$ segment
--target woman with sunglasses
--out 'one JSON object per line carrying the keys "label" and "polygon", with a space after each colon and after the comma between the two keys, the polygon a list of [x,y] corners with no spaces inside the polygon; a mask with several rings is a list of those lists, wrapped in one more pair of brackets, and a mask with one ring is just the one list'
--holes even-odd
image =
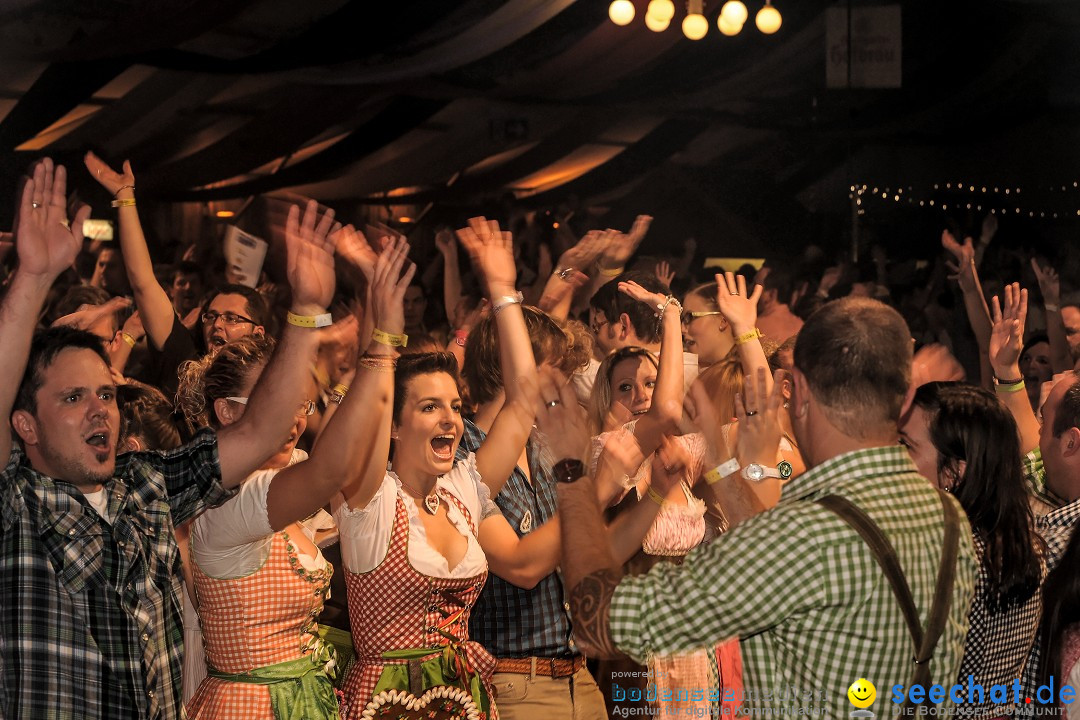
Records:
{"label": "woman with sunglasses", "polygon": [[[340,403],[325,424],[318,446],[309,455],[295,447],[315,406],[310,398],[295,409],[294,428],[285,445],[242,485],[236,497],[198,517],[190,526],[189,547],[195,601],[203,630],[208,673],[186,707],[189,718],[245,717],[263,720],[299,717],[322,720],[340,717],[332,681],[337,668],[332,647],[320,639],[317,617],[321,613],[333,570],[315,542],[315,530],[333,523],[321,508],[363,468],[356,431],[366,410],[362,397],[338,396]],[[238,421],[246,411],[247,399],[273,351],[272,340],[251,335],[226,344],[216,354],[184,365],[178,398],[189,423],[221,428]],[[380,321],[385,307],[399,302],[405,286],[386,280],[372,285],[372,309],[377,320],[400,332],[392,320]],[[316,389],[312,378],[308,398],[314,397]]]}
{"label": "woman with sunglasses", "polygon": [[719,362],[730,354],[735,345],[731,324],[721,311],[716,300],[718,287],[716,283],[707,283],[692,289],[684,298],[682,317],[683,341],[686,351],[697,354],[699,367],[704,368]]}

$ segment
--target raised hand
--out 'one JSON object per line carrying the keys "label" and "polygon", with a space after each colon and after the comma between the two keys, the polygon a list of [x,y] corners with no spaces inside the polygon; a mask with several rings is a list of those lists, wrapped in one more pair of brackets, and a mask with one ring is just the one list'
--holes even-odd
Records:
{"label": "raised hand", "polygon": [[768,391],[768,380],[765,368],[758,368],[756,375],[744,378],[743,392],[736,395],[735,407],[738,424],[738,435],[736,445],[736,456],[742,466],[754,461],[769,466],[775,463],[781,436],[781,429],[778,418],[778,412],[783,400],[782,388],[785,371],[777,369],[771,391]]}
{"label": "raised hand", "polygon": [[647,215],[638,215],[629,233],[610,230],[605,232],[607,244],[600,259],[601,269],[612,270],[624,268],[630,258],[643,240],[652,221],[652,217]]}
{"label": "raised hand", "polygon": [[965,377],[964,368],[947,348],[939,344],[930,344],[922,347],[914,354],[912,361],[911,387],[916,388],[929,382],[942,381],[962,381]]}
{"label": "raised hand", "polygon": [[360,270],[368,281],[371,281],[378,256],[367,241],[363,233],[358,230],[352,225],[348,224],[333,233],[332,238],[338,256],[342,257]]}
{"label": "raised hand", "polygon": [[123,172],[117,172],[92,152],[87,152],[84,158],[84,163],[93,178],[115,197],[123,187],[134,189],[135,178],[129,161],[125,160],[122,167]]}
{"label": "raised hand", "polygon": [[1057,272],[1052,266],[1048,266],[1044,269],[1041,267],[1036,259],[1032,257],[1031,265],[1037,280],[1045,306],[1059,307],[1060,299],[1060,280]]}
{"label": "raised hand", "polygon": [[553,462],[565,458],[584,459],[590,436],[584,410],[577,401],[573,388],[563,375],[552,368],[544,366],[538,370],[539,389],[537,400],[536,427],[543,433],[545,445],[550,451]]}
{"label": "raised hand", "polygon": [[[402,236],[393,240],[378,257],[371,286],[371,306],[377,328],[391,334],[401,334],[404,328],[403,296],[416,270],[416,265],[408,261],[409,245]],[[407,262],[408,266],[402,274],[402,269]]]}
{"label": "raised hand", "polygon": [[454,233],[450,230],[446,228],[442,228],[435,234],[435,243],[437,248],[445,258],[456,257],[457,251],[457,246],[454,239]]}
{"label": "raised hand", "polygon": [[84,305],[74,312],[58,318],[53,322],[51,327],[68,326],[88,330],[103,318],[133,306],[131,299],[124,297],[114,297],[99,305]]}
{"label": "raised hand", "polygon": [[82,227],[90,212],[89,206],[80,207],[71,226],[67,221],[66,204],[66,172],[63,166],[54,167],[51,159],[45,158],[34,166],[33,175],[24,185],[20,201],[18,222],[15,232],[15,244],[19,262],[19,272],[51,281],[72,265],[81,247],[83,238]]}
{"label": "raised hand", "polygon": [[318,202],[309,199],[301,221],[299,206],[295,205],[290,206],[286,223],[285,234],[287,253],[287,273],[293,297],[292,301],[294,308],[304,313],[323,313],[332,300],[335,282],[333,252],[334,211],[328,208],[320,219]]}
{"label": "raised hand", "polygon": [[671,283],[674,279],[676,273],[671,269],[670,264],[666,261],[659,261],[654,269],[654,273],[658,279],[662,284],[670,289]]}
{"label": "raised hand", "polygon": [[619,291],[637,301],[647,303],[658,312],[667,299],[666,295],[659,293],[655,293],[648,291],[634,281],[627,282],[619,282],[618,287]]}
{"label": "raised hand", "polygon": [[1028,294],[1026,289],[1021,289],[1018,282],[1004,286],[1004,308],[997,295],[992,298],[991,309],[992,330],[990,339],[989,354],[991,366],[995,375],[1000,378],[1014,378],[1019,376],[1018,364],[1022,349],[1027,310]]}
{"label": "raised hand", "polygon": [[738,335],[753,330],[756,324],[758,301],[762,293],[762,286],[756,284],[752,293],[747,295],[745,277],[731,272],[716,274],[717,290],[717,306],[731,325],[734,332]]}
{"label": "raised hand", "polygon": [[573,247],[566,250],[560,257],[558,263],[559,268],[572,268],[580,271],[588,268],[602,255],[612,235],[596,230],[587,232]]}
{"label": "raised hand", "polygon": [[827,297],[831,291],[839,282],[843,273],[843,268],[839,266],[833,266],[826,269],[823,273],[818,285],[817,294],[823,297]]}
{"label": "raised hand", "polygon": [[963,290],[970,290],[975,288],[976,256],[974,245],[971,237],[965,237],[963,244],[958,243],[950,231],[946,229],[942,234],[941,241],[943,247],[953,256],[954,260],[946,262],[946,266],[951,273],[948,278],[957,280]]}
{"label": "raised hand", "polygon": [[469,219],[469,226],[455,231],[458,239],[469,255],[474,267],[484,280],[490,298],[515,292],[517,275],[511,234],[500,230],[498,221],[479,217]]}

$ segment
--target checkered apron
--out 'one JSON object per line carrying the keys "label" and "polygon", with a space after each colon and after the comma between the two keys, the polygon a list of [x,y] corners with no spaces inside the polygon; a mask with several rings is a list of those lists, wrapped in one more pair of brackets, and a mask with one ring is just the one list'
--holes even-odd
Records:
{"label": "checkered apron", "polygon": [[[451,642],[442,632],[460,639],[469,664],[474,672],[479,673],[489,696],[495,698],[489,682],[496,663],[494,659],[480,644],[467,639],[470,612],[486,580],[487,572],[468,578],[433,578],[418,572],[408,561],[409,519],[404,501],[399,495],[396,500],[394,524],[386,557],[374,570],[359,574],[344,570],[356,659],[349,667],[344,680],[345,704],[343,716],[349,720],[357,720],[370,700],[384,668],[390,661],[381,657],[384,651],[411,648],[431,648],[433,657]],[[475,536],[476,528],[469,512],[457,498],[440,487],[437,491],[443,499],[454,504],[466,519]],[[497,720],[497,714],[492,703],[492,720]]]}
{"label": "checkered apron", "polygon": [[[224,673],[246,673],[258,668],[300,658],[311,653],[318,634],[317,618],[321,612],[333,569],[329,564],[322,570],[313,573],[302,568],[287,532],[274,533],[268,558],[258,570],[247,576],[230,580],[208,577],[193,560],[192,567],[208,665]],[[206,677],[185,709],[190,719],[247,720],[254,718],[274,718],[267,686]]]}

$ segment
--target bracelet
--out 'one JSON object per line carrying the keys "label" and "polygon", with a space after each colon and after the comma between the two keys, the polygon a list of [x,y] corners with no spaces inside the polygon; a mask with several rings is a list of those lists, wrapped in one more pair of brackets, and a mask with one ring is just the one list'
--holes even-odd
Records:
{"label": "bracelet", "polygon": [[1023,377],[1015,379],[1001,379],[996,376],[994,376],[993,380],[995,385],[1000,386],[1010,386],[1025,382]]}
{"label": "bracelet", "polygon": [[455,330],[454,333],[454,343],[461,347],[465,347],[469,334],[469,330]]}
{"label": "bracelet", "polygon": [[397,358],[392,356],[379,356],[366,354],[361,356],[358,362],[358,368],[373,370],[383,372],[388,372],[393,373],[396,367]]}
{"label": "bracelet", "polygon": [[135,198],[126,198],[122,199],[115,199],[111,201],[111,205],[113,208],[128,207],[132,207],[136,206],[136,202]]}
{"label": "bracelet", "polygon": [[1046,303],[1044,303],[1044,309],[1048,312],[1060,312],[1060,307],[1057,305]]}
{"label": "bracelet", "polygon": [[371,339],[376,342],[391,347],[407,347],[408,337],[405,333],[397,334],[388,333],[377,328],[373,328]]}
{"label": "bracelet", "polygon": [[501,310],[510,305],[515,304],[521,304],[523,301],[523,294],[519,291],[514,295],[502,296],[494,300],[492,306],[492,314],[497,315]]}
{"label": "bracelet", "polygon": [[337,383],[331,388],[331,393],[335,395],[345,396],[349,390],[349,386],[342,383]]}
{"label": "bracelet", "polygon": [[121,331],[122,340],[130,346],[128,347],[135,348],[137,341],[133,336],[126,332]]}
{"label": "bracelet", "polygon": [[324,313],[311,316],[297,315],[290,311],[287,314],[287,322],[292,325],[300,327],[311,328],[318,328],[327,327],[332,324],[332,317],[330,313]]}
{"label": "bracelet", "polygon": [[997,384],[996,390],[1000,392],[1011,393],[1018,392],[1026,387],[1024,380],[1017,381],[1019,382],[1008,384]]}
{"label": "bracelet", "polygon": [[132,184],[125,184],[120,187],[114,194],[114,200],[120,194],[118,193],[125,189],[129,189],[134,190],[135,186]]}
{"label": "bracelet", "polygon": [[668,307],[673,305],[681,314],[682,308],[681,303],[672,295],[668,295],[663,303],[657,305],[658,317],[662,319]]}
{"label": "bracelet", "polygon": [[600,275],[607,277],[616,277],[620,275],[624,272],[625,268],[621,267],[606,269],[598,266],[598,270]]}
{"label": "bracelet", "polygon": [[704,477],[707,483],[711,485],[715,484],[721,480],[722,478],[737,472],[741,469],[741,465],[736,458],[732,458],[725,462],[704,473]]}
{"label": "bracelet", "polygon": [[762,337],[763,335],[759,329],[755,328],[752,330],[735,337],[734,342],[737,345],[742,345]]}
{"label": "bracelet", "polygon": [[648,497],[658,504],[662,508],[666,503],[666,499],[655,490],[650,484],[648,488],[647,493]]}

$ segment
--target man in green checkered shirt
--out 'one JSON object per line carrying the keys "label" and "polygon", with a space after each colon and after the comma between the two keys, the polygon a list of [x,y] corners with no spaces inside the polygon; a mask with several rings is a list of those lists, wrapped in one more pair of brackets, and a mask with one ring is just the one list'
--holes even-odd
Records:
{"label": "man in green checkered shirt", "polygon": [[[681,566],[660,564],[645,576],[621,579],[596,531],[601,523],[588,480],[559,489],[564,541],[563,571],[571,596],[577,642],[590,656],[624,653],[641,662],[654,653],[673,654],[739,636],[744,664],[743,711],[758,716],[813,714],[840,719],[854,710],[845,693],[854,680],[865,678],[876,686],[877,698],[870,708],[879,719],[900,713],[892,686],[907,686],[913,674],[913,643],[896,597],[869,547],[843,519],[813,501],[827,495],[841,495],[862,510],[880,527],[896,551],[923,624],[927,622],[943,547],[944,521],[940,496],[918,472],[897,440],[897,424],[910,378],[911,344],[907,326],[896,312],[873,300],[850,298],[828,304],[809,319],[797,338],[791,412],[796,438],[809,470],[786,484],[778,505],[692,552]],[[957,502],[949,497],[962,519],[955,577],[946,624],[931,661],[931,678],[947,687],[954,682],[962,656],[976,569],[970,529]],[[740,444],[739,463],[775,464],[775,448],[755,450],[750,440]],[[760,407],[744,424],[771,422],[771,411]]]}

